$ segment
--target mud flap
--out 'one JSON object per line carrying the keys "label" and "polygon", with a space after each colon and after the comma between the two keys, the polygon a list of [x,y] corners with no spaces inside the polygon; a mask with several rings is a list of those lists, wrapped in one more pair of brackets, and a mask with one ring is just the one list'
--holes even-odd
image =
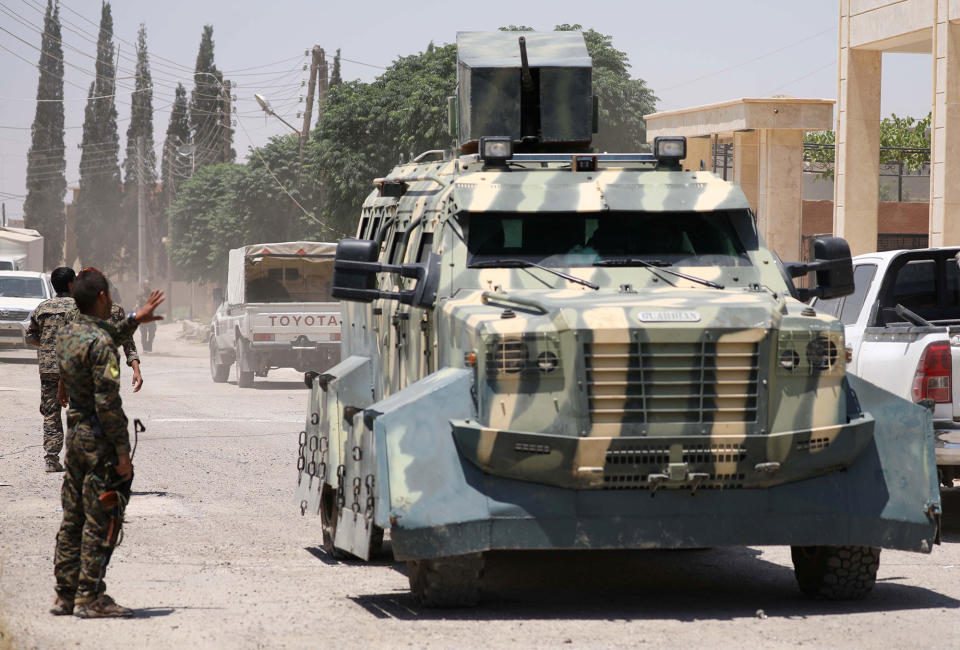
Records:
{"label": "mud flap", "polygon": [[343,490],[343,506],[338,509],[339,514],[334,545],[363,560],[369,560],[374,524],[376,473],[376,456],[373,441],[373,432],[365,425],[365,412],[359,412],[354,415],[353,431],[358,433],[350,437],[352,445],[345,460],[345,474]]}
{"label": "mud flap", "polygon": [[303,514],[319,515],[324,486],[329,490],[338,490],[338,470],[348,457],[345,452],[351,424],[344,420],[345,409],[349,411],[352,404],[366,405],[370,403],[370,364],[368,358],[352,356],[332,368],[327,372],[315,379],[311,388],[304,431],[300,433],[298,467],[298,482],[295,493],[295,500]]}

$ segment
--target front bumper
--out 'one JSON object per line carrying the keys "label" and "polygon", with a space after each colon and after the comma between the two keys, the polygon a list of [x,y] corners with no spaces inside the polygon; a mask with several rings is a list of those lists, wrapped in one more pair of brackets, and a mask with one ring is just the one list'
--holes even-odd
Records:
{"label": "front bumper", "polygon": [[757,435],[718,435],[587,437],[583,438],[536,433],[493,430],[469,421],[453,421],[453,433],[460,455],[488,474],[575,489],[720,489],[760,488],[802,480],[848,467],[867,445],[873,435],[874,420],[866,414],[846,424],[806,430]]}
{"label": "front bumper", "polygon": [[29,321],[20,322],[16,321],[0,321],[0,348],[4,348],[9,349],[14,348],[21,349],[19,348],[28,349],[32,347],[26,341],[26,332],[29,325]]}

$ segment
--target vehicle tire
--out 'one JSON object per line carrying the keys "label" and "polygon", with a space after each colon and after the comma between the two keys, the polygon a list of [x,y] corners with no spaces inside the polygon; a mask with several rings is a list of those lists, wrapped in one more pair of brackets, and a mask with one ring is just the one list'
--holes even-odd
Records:
{"label": "vehicle tire", "polygon": [[229,374],[230,364],[221,364],[217,363],[217,347],[215,339],[211,338],[209,347],[210,349],[210,368],[212,379],[215,383],[223,383],[227,381]]}
{"label": "vehicle tire", "polygon": [[480,599],[480,589],[485,560],[483,553],[474,553],[465,555],[408,561],[407,568],[411,591],[423,607],[438,608],[470,607],[477,605]]}
{"label": "vehicle tire", "polygon": [[236,353],[237,383],[239,388],[252,388],[254,381],[254,370],[247,370],[249,353],[248,344],[242,337],[237,336],[236,343]]}
{"label": "vehicle tire", "polygon": [[337,522],[336,494],[334,490],[325,486],[321,498],[321,506],[320,510],[322,531],[322,548],[327,555],[336,560],[343,560],[349,558],[349,554],[336,548],[334,544]]}
{"label": "vehicle tire", "polygon": [[809,597],[830,600],[855,600],[864,598],[872,589],[875,583],[880,559],[880,548],[866,546],[793,546],[791,550],[795,573],[800,589]]}

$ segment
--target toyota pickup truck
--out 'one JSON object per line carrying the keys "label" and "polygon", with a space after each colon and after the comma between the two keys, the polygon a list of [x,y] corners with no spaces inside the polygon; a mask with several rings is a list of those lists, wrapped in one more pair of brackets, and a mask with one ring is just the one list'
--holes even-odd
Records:
{"label": "toyota pickup truck", "polygon": [[960,378],[956,373],[960,371],[960,246],[870,253],[853,257],[855,292],[845,297],[816,300],[812,303],[816,311],[838,317],[844,323],[846,344],[849,358],[848,371],[900,396],[930,406],[937,434],[936,460],[942,484],[949,486],[960,477]]}
{"label": "toyota pickup truck", "polygon": [[301,241],[250,245],[229,251],[227,291],[213,318],[210,342],[210,368],[213,381],[219,383],[227,382],[231,365],[236,365],[237,383],[240,388],[252,387],[255,377],[266,377],[272,368],[293,368],[302,372],[309,370],[322,372],[340,361],[340,303],[331,299],[331,282],[336,244]]}

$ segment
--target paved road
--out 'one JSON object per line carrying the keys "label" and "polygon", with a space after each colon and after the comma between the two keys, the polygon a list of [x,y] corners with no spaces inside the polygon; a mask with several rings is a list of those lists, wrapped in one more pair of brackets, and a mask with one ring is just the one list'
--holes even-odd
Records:
{"label": "paved road", "polygon": [[107,578],[113,597],[138,611],[135,620],[90,621],[47,615],[53,595],[52,558],[59,518],[60,475],[44,474],[40,444],[39,381],[31,352],[0,352],[0,628],[11,647],[170,648],[378,647],[691,646],[768,647],[816,646],[957,647],[960,643],[960,489],[945,491],[946,521],[944,544],[928,555],[884,551],[876,591],[865,601],[842,604],[810,602],[797,593],[787,548],[763,547],[674,552],[503,554],[492,557],[487,574],[487,602],[476,610],[444,612],[419,609],[408,594],[404,567],[385,555],[369,565],[334,562],[319,550],[319,520],[301,517],[292,499],[296,444],[307,396],[297,372],[279,371],[249,390],[210,382],[204,345],[175,340],[177,325],[161,325],[155,353],[144,357],[144,391],[123,394],[127,412],[148,423],[136,454],[135,495],[127,512],[126,538],[116,553]]}

